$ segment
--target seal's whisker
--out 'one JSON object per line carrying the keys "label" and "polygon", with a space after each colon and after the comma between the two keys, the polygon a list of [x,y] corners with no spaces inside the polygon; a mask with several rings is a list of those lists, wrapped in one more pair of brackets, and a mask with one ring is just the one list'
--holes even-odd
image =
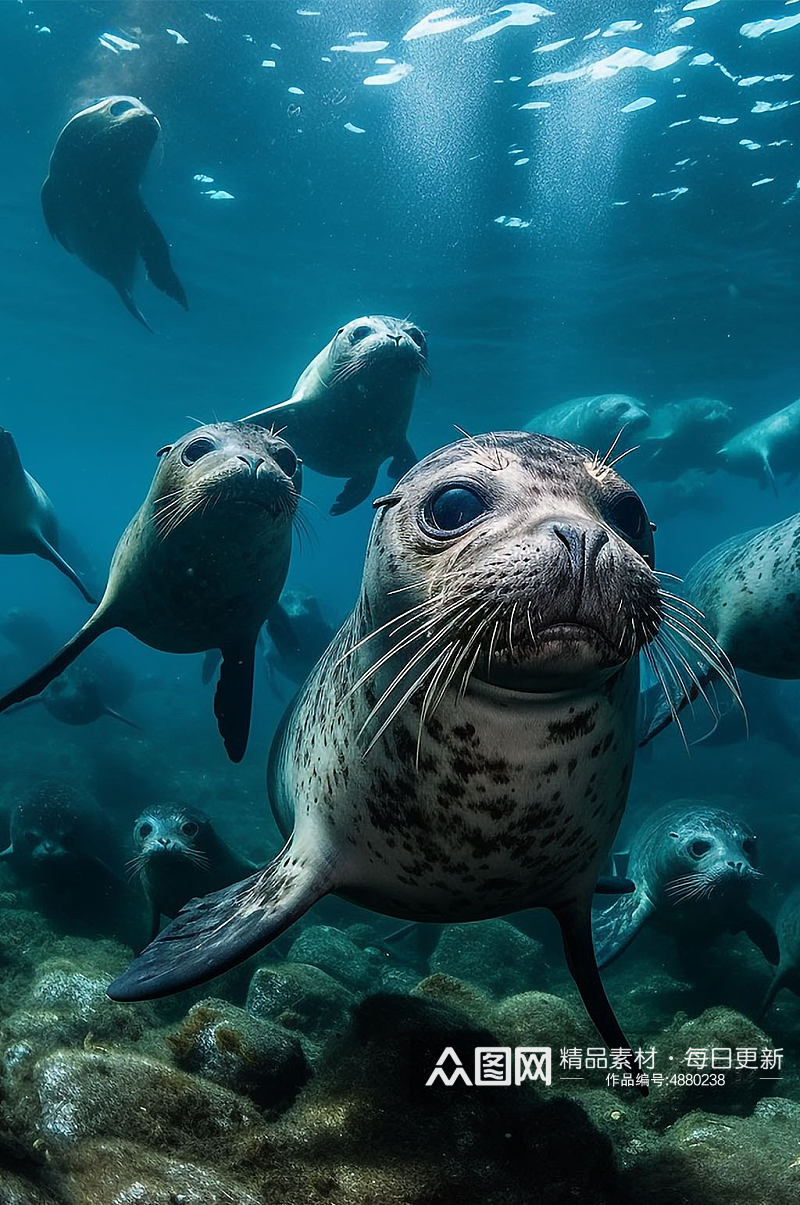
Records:
{"label": "seal's whisker", "polygon": [[426,599],[411,608],[392,618],[377,628],[373,629],[368,634],[352,645],[347,650],[335,663],[333,667],[335,670],[365,644],[394,625],[399,625],[393,635],[415,621],[418,617],[420,612],[430,606],[431,600]]}
{"label": "seal's whisker", "polygon": [[727,656],[711,635],[703,629],[697,631],[689,628],[674,615],[665,614],[663,623],[682,638],[697,653],[709,662],[733,695],[739,706],[744,710],[743,703],[734,667]]}
{"label": "seal's whisker", "polygon": [[689,748],[679,715],[665,681],[656,655],[661,652],[658,647],[651,643],[643,647],[642,652],[653,674],[660,686],[671,715],[671,719],[675,724],[679,732],[687,753],[689,753]]}
{"label": "seal's whisker", "polygon": [[[374,735],[362,756],[362,760],[366,758],[370,751],[381,738],[396,716],[419,688],[430,673],[434,672],[436,667],[445,652],[440,652],[419,674],[397,702]],[[358,734],[359,739],[369,722],[388,693],[385,692],[370,714]],[[408,664],[403,672],[392,685],[392,689],[396,683],[414,664],[427,650],[421,650]]]}

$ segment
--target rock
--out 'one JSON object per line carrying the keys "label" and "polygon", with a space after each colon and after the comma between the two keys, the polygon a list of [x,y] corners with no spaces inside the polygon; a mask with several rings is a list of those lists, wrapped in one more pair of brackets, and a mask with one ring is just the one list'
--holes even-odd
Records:
{"label": "rock", "polygon": [[287,961],[306,964],[318,967],[356,993],[366,990],[377,977],[378,965],[373,957],[357,945],[342,931],[331,926],[321,925],[309,925],[292,944],[287,957]]}
{"label": "rock", "polygon": [[56,1197],[50,1195],[23,1177],[0,1168],[0,1205],[61,1205]]}
{"label": "rock", "polygon": [[224,1001],[211,999],[194,1004],[179,1029],[168,1037],[167,1041],[176,1064],[184,1070],[192,1072],[253,1100],[259,1107],[272,1109],[288,1106],[309,1076],[309,1069],[299,1041],[279,1025],[257,1017]]}
{"label": "rock", "polygon": [[560,997],[537,991],[529,991],[506,998],[497,1008],[495,1026],[498,1033],[510,1046],[551,1046],[556,1056],[561,1047],[584,1049],[588,1046],[598,1046],[600,1042],[584,1011],[580,1011]]}
{"label": "rock", "polygon": [[523,933],[513,925],[500,919],[465,924],[445,926],[430,960],[431,972],[441,971],[469,982],[496,996],[505,996],[541,987],[547,977],[547,966],[541,944]]}
{"label": "rock", "polygon": [[295,1030],[316,1040],[324,1039],[332,1032],[343,1027],[356,998],[353,993],[318,967],[295,962],[261,966],[253,975],[247,995],[246,1010],[254,1016],[276,1021],[288,1029]]}
{"label": "rock", "polygon": [[495,1018],[495,1004],[487,993],[472,985],[452,976],[440,972],[431,975],[419,982],[414,989],[412,994],[454,1009],[463,1014],[476,1025],[490,1025]]}

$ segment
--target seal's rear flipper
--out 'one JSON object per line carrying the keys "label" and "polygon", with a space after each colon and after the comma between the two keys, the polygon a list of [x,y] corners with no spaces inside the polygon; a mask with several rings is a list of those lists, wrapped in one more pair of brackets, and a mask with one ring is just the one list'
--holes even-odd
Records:
{"label": "seal's rear flipper", "polygon": [[775,973],[755,1018],[757,1024],[761,1025],[766,1014],[769,1010],[778,992],[785,986],[789,986],[788,981],[788,975],[785,969],[778,968]]}
{"label": "seal's rear flipper", "polygon": [[76,586],[86,601],[96,606],[97,600],[93,598],[81,580],[77,573],[61,555],[44,537],[40,536],[37,541],[38,553],[42,558],[51,562]]}
{"label": "seal's rear flipper", "polygon": [[69,666],[94,640],[113,625],[98,619],[96,611],[83,628],[42,668],[0,699],[0,712],[39,694]]}
{"label": "seal's rear flipper", "polygon": [[242,760],[247,747],[251,717],[253,689],[255,649],[255,640],[247,638],[237,646],[222,650],[223,659],[214,702],[214,709],[220,733],[230,760],[236,763]]}
{"label": "seal's rear flipper", "polygon": [[630,943],[654,911],[654,907],[644,891],[636,891],[623,895],[607,908],[593,913],[592,926],[598,967],[602,968],[610,964]]}
{"label": "seal's rear flipper", "polygon": [[279,936],[330,889],[330,876],[318,859],[312,860],[293,852],[291,841],[272,862],[260,872],[235,885],[189,903],[155,940],[106,990],[112,999],[122,1001],[153,999],[202,983],[240,963]]}
{"label": "seal's rear flipper", "polygon": [[155,287],[180,304],[185,309],[189,309],[185,291],[172,266],[167,242],[163,234],[147,209],[142,204],[140,218],[138,247],[149,278]]}
{"label": "seal's rear flipper", "polygon": [[152,328],[147,321],[135,303],[128,289],[115,283],[114,285],[122,301],[126,308],[150,333],[154,333]]}
{"label": "seal's rear flipper", "polygon": [[222,659],[219,650],[213,649],[207,651],[204,656],[201,676],[203,685],[208,685],[212,680]]}
{"label": "seal's rear flipper", "polygon": [[330,514],[335,516],[345,513],[353,509],[367,498],[376,483],[377,469],[373,472],[359,475],[350,478],[330,509]]}
{"label": "seal's rear flipper", "polygon": [[780,951],[777,937],[770,923],[749,905],[745,911],[742,929],[760,950],[771,965],[777,966],[780,960]]}
{"label": "seal's rear flipper", "polygon": [[387,472],[390,479],[396,481],[408,471],[417,463],[418,459],[411,446],[407,438],[398,450],[388,466]]}

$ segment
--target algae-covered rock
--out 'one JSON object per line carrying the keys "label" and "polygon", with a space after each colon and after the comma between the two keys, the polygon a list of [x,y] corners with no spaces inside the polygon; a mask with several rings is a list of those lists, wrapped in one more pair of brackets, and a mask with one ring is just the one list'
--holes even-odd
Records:
{"label": "algae-covered rock", "polygon": [[562,1048],[584,1048],[598,1045],[596,1033],[585,1012],[579,1010],[561,997],[538,991],[529,991],[508,997],[497,1006],[495,1026],[500,1036],[512,1046],[551,1046],[555,1052]]}
{"label": "algae-covered rock", "polygon": [[430,960],[431,972],[440,971],[465,980],[497,996],[505,996],[541,987],[547,979],[547,966],[542,945],[511,924],[501,920],[490,920],[475,923],[445,926]]}
{"label": "algae-covered rock", "polygon": [[454,1009],[463,1014],[476,1025],[491,1025],[495,1015],[495,1003],[485,991],[451,975],[437,972],[420,981],[413,990],[413,995]]}
{"label": "algae-covered rock", "polygon": [[0,1205],[61,1205],[63,1198],[57,1197],[38,1187],[22,1176],[5,1170],[0,1165]]}
{"label": "algae-covered rock", "polygon": [[379,973],[378,965],[368,952],[358,946],[342,930],[326,925],[308,925],[293,943],[287,956],[288,961],[316,966],[355,992],[361,992],[367,989]]}
{"label": "algae-covered rock", "polygon": [[314,1039],[322,1039],[335,1030],[343,1026],[356,999],[353,993],[317,966],[289,962],[263,966],[255,972],[248,990],[246,1008],[252,1015],[276,1021],[289,1029],[296,1030]]}
{"label": "algae-covered rock", "polygon": [[288,1105],[309,1077],[309,1071],[303,1051],[297,1039],[277,1024],[257,1017],[224,1001],[211,999],[194,1004],[179,1029],[167,1038],[175,1062],[178,1066],[248,1097],[261,1107],[273,1109]]}

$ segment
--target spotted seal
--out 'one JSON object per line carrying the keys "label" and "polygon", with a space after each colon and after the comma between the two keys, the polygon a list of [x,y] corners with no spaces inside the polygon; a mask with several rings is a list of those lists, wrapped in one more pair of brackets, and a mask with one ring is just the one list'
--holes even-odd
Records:
{"label": "spotted seal", "polygon": [[636,435],[648,427],[651,420],[646,408],[634,397],[622,394],[602,394],[571,399],[540,412],[525,425],[525,430],[548,435],[602,452],[607,450],[624,430],[625,437]]}
{"label": "spotted seal", "polygon": [[264,870],[235,887],[193,902],[109,988],[112,998],[128,1000],[159,996],[206,979],[237,963],[282,933],[320,897],[332,891],[360,905],[410,920],[454,922],[487,918],[538,905],[550,909],[561,925],[568,963],[591,1017],[609,1046],[628,1046],[602,988],[592,949],[590,906],[624,807],[633,766],[640,649],[653,646],[669,618],[653,566],[653,535],[641,499],[622,478],[583,449],[540,435],[509,431],[462,440],[425,457],[376,506],[358,603],[288,712],[272,746],[268,781],[276,820],[290,836],[285,848]]}
{"label": "spotted seal", "polygon": [[89,864],[99,867],[105,876],[117,878],[122,865],[117,844],[106,818],[93,802],[75,787],[53,780],[47,780],[30,789],[15,805],[10,815],[10,844],[0,854],[0,858],[8,861],[23,879],[52,881],[64,873],[77,874]]}
{"label": "spotted seal", "polygon": [[770,962],[778,962],[777,942],[768,922],[753,909],[749,901],[750,890],[758,878],[756,837],[749,827],[727,810],[710,806],[702,800],[677,800],[653,812],[637,830],[627,854],[617,856],[617,870],[624,870],[637,886],[632,894],[620,896],[611,906],[595,913],[593,928],[598,965],[603,968],[617,958],[647,923],[682,940],[700,938],[705,943],[720,933],[745,931]]}
{"label": "spotted seal", "polygon": [[256,865],[234,852],[217,833],[210,818],[198,809],[174,803],[150,806],[136,818],[133,829],[134,858],[129,862],[129,870],[141,883],[151,911],[153,938],[158,933],[161,915],[173,918],[189,900],[236,883],[257,869]]}
{"label": "spotted seal", "polygon": [[373,488],[380,465],[389,457],[388,476],[395,481],[417,461],[406,435],[419,374],[427,370],[427,343],[424,333],[413,323],[385,315],[369,315],[347,322],[302,372],[288,400],[248,416],[242,421],[276,424],[308,466],[324,475],[349,479],[331,508],[333,516],[347,512],[364,500]]}
{"label": "spotted seal", "polygon": [[758,1019],[760,1023],[771,1007],[779,991],[786,988],[800,996],[800,888],[795,888],[786,898],[780,908],[776,923],[780,959],[758,1014]]}
{"label": "spotted seal", "polygon": [[49,234],[93,271],[108,280],[116,290],[129,312],[147,328],[151,329],[130,294],[139,257],[153,285],[187,309],[186,293],[172,267],[167,241],[144,204],[139,193],[140,182],[161,129],[157,117],[138,99],[131,96],[111,96],[101,99],[73,116],[59,134],[50,160],[49,173],[41,189],[41,202]]}
{"label": "spotted seal", "polygon": [[9,431],[0,427],[0,478],[2,485],[0,492],[0,554],[34,554],[52,563],[73,583],[88,602],[95,602],[77,573],[58,551],[59,536],[57,519],[52,502],[37,481],[24,468],[14,439]]}
{"label": "spotted seal", "polygon": [[752,424],[736,434],[718,450],[718,459],[727,471],[755,478],[763,486],[769,483],[777,493],[776,474],[783,473],[796,477],[800,463],[800,398],[780,410]]}
{"label": "spotted seal", "polygon": [[115,551],[104,596],[90,619],[45,667],[0,699],[0,712],[43,691],[99,634],[120,626],[151,647],[167,652],[188,653],[219,648],[223,657],[214,711],[229,757],[236,762],[244,755],[249,731],[256,640],[267,614],[278,599],[288,568],[302,470],[289,444],[262,427],[225,423],[201,426],[160,451],[160,463],[144,503],[124,532]]}

